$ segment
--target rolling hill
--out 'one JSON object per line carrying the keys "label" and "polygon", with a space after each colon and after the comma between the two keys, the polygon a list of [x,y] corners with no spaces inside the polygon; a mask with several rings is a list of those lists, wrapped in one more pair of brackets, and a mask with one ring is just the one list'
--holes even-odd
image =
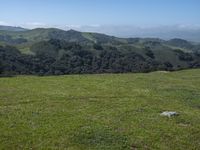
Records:
{"label": "rolling hill", "polygon": [[4,26],[0,25],[0,30],[3,31],[26,31],[29,30],[21,27],[5,26]]}
{"label": "rolling hill", "polygon": [[174,39],[167,41],[156,38],[120,38],[103,34],[96,33],[80,32],[73,30],[66,31],[54,28],[50,28],[46,29],[42,28],[37,28],[37,29],[21,31],[5,30],[0,31],[0,55],[1,72],[5,74],[39,74],[44,75],[78,73],[93,73],[116,72],[147,72],[157,70],[176,70],[188,68],[195,68],[200,66],[200,45],[181,39]]}

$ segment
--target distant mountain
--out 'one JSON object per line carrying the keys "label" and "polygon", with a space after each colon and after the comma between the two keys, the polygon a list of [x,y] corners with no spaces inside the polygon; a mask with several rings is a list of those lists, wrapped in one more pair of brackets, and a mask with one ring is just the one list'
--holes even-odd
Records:
{"label": "distant mountain", "polygon": [[26,31],[29,30],[24,28],[18,27],[8,26],[4,26],[0,25],[0,30],[7,31]]}
{"label": "distant mountain", "polygon": [[20,31],[22,32],[16,31],[1,31],[0,29],[0,43],[8,44],[21,47],[25,46],[29,46],[28,47],[34,43],[42,41],[47,41],[53,39],[63,40],[67,42],[76,42],[80,44],[91,44],[96,43],[106,45],[111,45],[115,46],[124,45],[130,45],[138,47],[142,47],[156,45],[164,45],[170,48],[175,48],[183,50],[190,52],[199,48],[199,45],[197,45],[188,41],[181,39],[176,38],[168,41],[157,38],[120,38],[103,34],[98,33],[82,32],[77,31],[73,30],[69,30],[67,31],[55,28],[35,28],[37,29],[30,30]]}
{"label": "distant mountain", "polygon": [[0,31],[0,57],[0,67],[2,74],[28,74],[51,75],[63,74],[80,73],[103,73],[107,72],[111,73],[130,72],[147,72],[157,70],[176,70],[188,68],[195,68],[200,67],[200,45],[181,39],[164,40],[157,38],[120,38],[103,34],[86,32],[80,32],[73,30],[66,31],[54,28],[42,29],[44,28],[37,28],[37,29],[21,31]]}
{"label": "distant mountain", "polygon": [[[160,38],[166,40],[172,39],[175,38],[183,39],[194,42],[199,42],[200,44],[200,26],[196,26],[192,25],[191,26],[187,25],[179,25],[159,26],[152,27],[148,26],[144,27],[139,27],[131,25],[100,25],[98,26],[87,26],[73,27],[73,29],[78,30],[84,32],[97,32],[104,33],[110,35],[114,35],[114,36],[126,38],[131,37],[139,37],[144,38],[148,37],[155,38]],[[71,28],[70,26],[65,28],[67,28],[67,29]]]}

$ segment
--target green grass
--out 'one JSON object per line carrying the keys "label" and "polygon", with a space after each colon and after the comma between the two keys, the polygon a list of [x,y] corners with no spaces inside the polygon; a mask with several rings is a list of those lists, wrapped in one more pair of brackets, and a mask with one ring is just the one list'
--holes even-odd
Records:
{"label": "green grass", "polygon": [[[170,73],[162,72],[156,72],[145,74],[114,74],[92,75],[74,75],[47,77],[21,76],[10,78],[0,78],[0,149],[44,149],[95,150],[109,150],[152,149],[171,150],[200,149],[200,70],[188,70]],[[161,111],[176,111],[181,114],[176,117],[168,118],[160,116]]]}

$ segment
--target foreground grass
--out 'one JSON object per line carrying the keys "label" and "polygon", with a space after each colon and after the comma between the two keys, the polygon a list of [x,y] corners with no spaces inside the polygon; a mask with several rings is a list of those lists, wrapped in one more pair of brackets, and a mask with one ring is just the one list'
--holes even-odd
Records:
{"label": "foreground grass", "polygon": [[[170,149],[200,149],[200,70],[188,70],[170,73],[157,72],[146,74],[118,74],[96,75],[76,75],[49,77],[42,77],[22,76],[11,78],[0,78],[0,149],[63,149],[76,150],[97,149],[102,150],[111,149],[115,150],[122,149]],[[181,113],[178,117],[169,118],[161,117],[160,113],[167,110]]]}

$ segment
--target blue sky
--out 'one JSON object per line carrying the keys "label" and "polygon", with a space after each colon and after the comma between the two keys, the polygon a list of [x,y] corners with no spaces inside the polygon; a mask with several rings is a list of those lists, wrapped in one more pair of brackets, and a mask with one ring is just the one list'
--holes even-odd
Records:
{"label": "blue sky", "polygon": [[86,25],[92,26],[107,25],[123,25],[146,26],[173,25],[193,25],[195,26],[200,25],[200,0],[0,0],[1,4],[0,15],[0,24],[30,26],[51,26],[55,25],[60,26],[69,25],[76,27]]}

